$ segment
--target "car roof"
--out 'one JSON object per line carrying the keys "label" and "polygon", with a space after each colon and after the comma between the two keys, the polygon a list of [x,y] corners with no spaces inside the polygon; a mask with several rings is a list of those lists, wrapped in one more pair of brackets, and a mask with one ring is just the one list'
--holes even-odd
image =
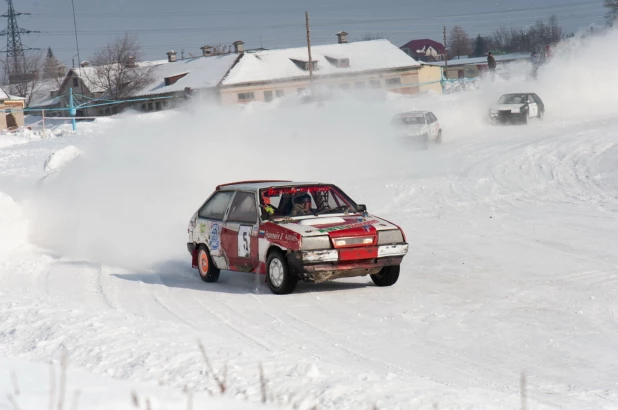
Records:
{"label": "car roof", "polygon": [[407,112],[403,112],[396,114],[398,115],[415,114],[426,114],[432,112],[430,111],[405,111]]}
{"label": "car roof", "polygon": [[329,183],[315,182],[301,182],[277,180],[253,180],[249,181],[241,181],[217,185],[216,190],[245,190],[256,191],[262,189],[273,187],[299,186],[312,185],[333,185]]}
{"label": "car roof", "polygon": [[512,95],[529,94],[536,95],[536,93],[532,92],[511,92],[513,93],[509,93],[503,94],[503,96],[508,95]]}

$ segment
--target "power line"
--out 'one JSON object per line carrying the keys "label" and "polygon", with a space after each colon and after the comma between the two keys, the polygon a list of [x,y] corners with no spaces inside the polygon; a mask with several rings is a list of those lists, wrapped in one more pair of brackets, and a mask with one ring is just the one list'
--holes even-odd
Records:
{"label": "power line", "polygon": [[30,13],[21,13],[15,11],[12,0],[7,0],[8,6],[7,14],[0,16],[7,18],[7,29],[0,32],[0,36],[7,36],[7,47],[5,51],[7,53],[6,64],[5,77],[8,76],[8,82],[11,84],[27,81],[27,71],[24,50],[37,50],[39,49],[29,48],[24,49],[21,39],[21,34],[35,33],[38,32],[19,28],[17,21],[17,16],[26,15]]}

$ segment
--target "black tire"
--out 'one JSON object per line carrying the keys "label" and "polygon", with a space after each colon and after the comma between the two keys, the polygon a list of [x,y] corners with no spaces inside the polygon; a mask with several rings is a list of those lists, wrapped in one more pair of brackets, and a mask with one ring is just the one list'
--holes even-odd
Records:
{"label": "black tire", "polygon": [[521,123],[523,124],[527,124],[528,122],[528,112],[526,112],[522,115],[521,119]]}
{"label": "black tire", "polygon": [[298,280],[298,276],[292,275],[289,270],[287,262],[283,254],[279,251],[272,251],[267,259],[266,266],[266,281],[272,293],[280,295],[292,293],[296,287]]}
{"label": "black tire", "polygon": [[214,264],[210,255],[208,248],[204,245],[200,245],[198,248],[198,254],[197,258],[198,270],[200,277],[204,282],[208,282],[210,283],[218,281],[220,275],[220,271]]}
{"label": "black tire", "polygon": [[388,266],[383,268],[379,273],[370,275],[372,280],[376,286],[383,287],[390,286],[394,285],[397,281],[399,276],[400,268],[399,264],[394,266]]}
{"label": "black tire", "polygon": [[543,121],[544,117],[544,111],[542,110],[540,110],[538,115],[538,119],[542,121]]}
{"label": "black tire", "polygon": [[442,144],[442,130],[439,130],[436,140],[435,139],[436,144]]}

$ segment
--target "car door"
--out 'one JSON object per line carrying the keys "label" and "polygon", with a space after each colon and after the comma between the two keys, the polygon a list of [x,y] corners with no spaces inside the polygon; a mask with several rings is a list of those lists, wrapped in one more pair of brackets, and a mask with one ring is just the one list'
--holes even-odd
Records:
{"label": "car door", "polygon": [[233,191],[218,191],[213,194],[198,211],[196,222],[196,228],[194,231],[194,242],[206,244],[208,248],[214,263],[220,269],[228,269],[229,263],[226,255],[221,245],[221,232],[223,228],[223,223],[234,193]]}
{"label": "car door", "polygon": [[538,106],[532,95],[528,95],[528,103],[529,111],[528,109],[529,117],[534,117],[538,116]]}
{"label": "car door", "polygon": [[429,133],[432,138],[436,137],[438,133],[438,129],[437,118],[431,113],[427,113],[426,115],[427,121],[429,128]]}
{"label": "car door", "polygon": [[252,271],[258,266],[258,230],[259,226],[256,197],[254,192],[236,191],[229,208],[222,233],[222,245],[229,261],[231,270],[247,272]]}

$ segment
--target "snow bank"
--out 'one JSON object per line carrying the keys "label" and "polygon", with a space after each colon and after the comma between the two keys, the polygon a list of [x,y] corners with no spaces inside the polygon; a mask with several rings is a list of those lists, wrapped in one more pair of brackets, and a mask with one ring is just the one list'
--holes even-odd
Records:
{"label": "snow bank", "polygon": [[168,409],[183,409],[191,408],[190,403],[196,408],[206,408],[214,410],[225,410],[272,409],[273,407],[226,398],[211,397],[204,393],[192,393],[190,399],[188,393],[159,386],[153,383],[138,383],[116,380],[95,375],[69,367],[66,373],[67,384],[64,390],[60,387],[61,368],[57,363],[52,367],[56,378],[52,379],[49,365],[31,362],[20,359],[8,359],[2,358],[0,362],[0,409],[50,409],[50,398],[54,408],[61,408],[60,403],[64,402],[64,408],[96,410],[101,409],[128,410],[137,408]]}
{"label": "snow bank", "polygon": [[11,197],[1,192],[0,193],[0,253],[11,251],[20,246],[25,242],[27,236],[26,220],[20,207]]}
{"label": "snow bank", "polygon": [[72,145],[70,145],[52,153],[45,162],[44,167],[45,172],[49,174],[53,172],[57,171],[75,159],[83,153],[76,147]]}

